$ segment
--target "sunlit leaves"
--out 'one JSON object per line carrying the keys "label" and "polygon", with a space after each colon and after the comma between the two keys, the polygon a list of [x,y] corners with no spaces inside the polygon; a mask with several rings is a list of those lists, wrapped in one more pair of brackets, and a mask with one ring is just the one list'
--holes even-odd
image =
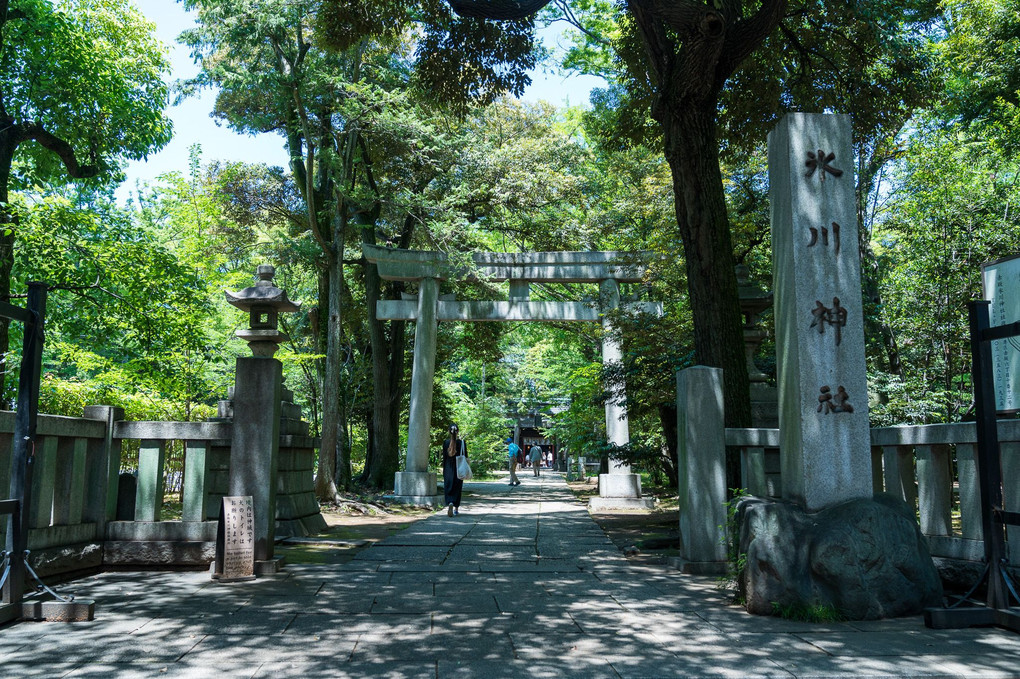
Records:
{"label": "sunlit leaves", "polygon": [[[152,36],[153,26],[124,0],[11,0],[11,14],[2,27],[0,50],[0,82],[4,83],[2,98],[3,109],[10,118],[5,124],[37,124],[72,146],[81,165],[94,164],[107,171],[115,170],[120,159],[139,159],[168,143],[171,135],[170,121],[163,115],[169,90],[163,79],[168,69],[165,48]],[[32,144],[24,147],[34,164],[21,163],[22,174],[48,180],[64,172],[55,156]]]}

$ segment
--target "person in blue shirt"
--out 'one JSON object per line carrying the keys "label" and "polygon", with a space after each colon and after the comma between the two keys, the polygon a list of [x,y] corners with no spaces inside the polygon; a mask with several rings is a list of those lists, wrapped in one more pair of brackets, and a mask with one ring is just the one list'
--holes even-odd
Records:
{"label": "person in blue shirt", "polygon": [[510,481],[509,486],[521,485],[518,479],[516,474],[518,455],[521,451],[521,448],[514,442],[512,438],[507,438],[508,450],[508,460],[510,475]]}

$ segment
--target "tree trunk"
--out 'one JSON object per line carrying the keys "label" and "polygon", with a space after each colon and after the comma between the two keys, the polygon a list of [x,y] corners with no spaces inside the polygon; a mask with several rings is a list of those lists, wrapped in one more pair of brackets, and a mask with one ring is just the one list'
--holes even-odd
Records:
{"label": "tree trunk", "polygon": [[[376,305],[382,298],[382,282],[376,264],[366,263],[364,270],[368,321],[372,359],[373,383],[372,445],[368,451],[363,479],[371,487],[384,487],[391,483],[399,466],[399,428],[393,422],[399,422],[399,379],[394,379],[391,352],[392,345],[387,340],[384,322],[376,319]],[[375,244],[375,225],[370,225],[362,230],[364,243]],[[395,367],[402,372],[403,365]]]}
{"label": "tree trunk", "polygon": [[726,427],[748,427],[751,423],[750,396],[732,245],[719,162],[715,126],[716,101],[700,103],[663,101],[663,125],[666,159],[671,169],[675,194],[676,215],[684,250],[690,302],[693,318],[696,363],[721,368],[724,372],[724,406]]}
{"label": "tree trunk", "polygon": [[[315,484],[316,495],[320,500],[334,501],[338,498],[337,477],[344,478],[342,463],[338,466],[339,440],[346,433],[340,431],[341,424],[339,395],[341,356],[341,311],[343,264],[342,254],[334,250],[328,264],[328,310],[325,329],[326,341],[325,375],[322,393],[322,422],[321,445]],[[346,480],[351,477],[348,469]]]}
{"label": "tree trunk", "polygon": [[676,487],[678,483],[679,472],[677,455],[678,449],[677,409],[675,405],[661,404],[658,408],[659,417],[665,441],[666,452],[663,469],[670,487]]}
{"label": "tree trunk", "polygon": [[[13,157],[19,143],[20,130],[9,120],[0,120],[0,124],[7,129],[0,130],[0,301],[10,301],[16,219],[9,205],[9,183]],[[8,369],[7,353],[9,348],[9,319],[0,316],[0,407],[8,406],[3,399],[5,380]]]}

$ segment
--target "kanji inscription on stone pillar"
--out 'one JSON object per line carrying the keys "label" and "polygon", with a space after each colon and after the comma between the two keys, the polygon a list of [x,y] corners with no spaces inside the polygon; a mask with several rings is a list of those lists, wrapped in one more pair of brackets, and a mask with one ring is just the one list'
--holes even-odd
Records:
{"label": "kanji inscription on stone pillar", "polygon": [[861,290],[850,120],[846,115],[788,114],[769,136],[769,163],[780,414],[780,435],[783,495],[813,511],[859,497],[871,497],[872,489]]}

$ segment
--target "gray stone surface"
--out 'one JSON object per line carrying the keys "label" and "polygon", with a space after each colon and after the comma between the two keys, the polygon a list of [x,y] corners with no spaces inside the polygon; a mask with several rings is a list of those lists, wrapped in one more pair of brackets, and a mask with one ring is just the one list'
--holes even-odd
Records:
{"label": "gray stone surface", "polygon": [[[235,677],[430,677],[513,677],[778,677],[789,678],[868,677],[1015,677],[1020,663],[1018,636],[997,629],[942,632],[925,629],[919,616],[873,622],[815,625],[750,615],[730,602],[713,577],[686,576],[665,567],[631,562],[607,548],[606,538],[566,490],[559,475],[551,473],[509,492],[505,483],[467,482],[461,516],[448,518],[443,511],[416,524],[390,541],[437,549],[433,562],[364,560],[343,564],[289,563],[282,573],[251,582],[217,586],[209,582],[208,572],[110,572],[63,585],[61,589],[96,601],[95,620],[66,626],[24,622],[0,627],[0,677],[42,677],[231,679]],[[455,547],[499,545],[500,535],[513,550],[528,536],[541,554],[550,540],[562,546],[573,572],[504,570],[495,562],[461,562]]]}
{"label": "gray stone surface", "polygon": [[811,511],[872,494],[870,442],[854,174],[850,116],[794,113],[786,115],[769,135],[769,168],[778,382],[783,494]]}
{"label": "gray stone surface", "polygon": [[[428,467],[433,391],[438,330],[437,309],[439,282],[436,278],[424,278],[420,280],[413,352],[413,366],[409,405],[408,440],[404,472],[413,473],[427,472]],[[395,491],[397,495],[426,495],[434,492],[435,484],[431,488],[413,492],[402,485]]]}
{"label": "gray stone surface", "polygon": [[726,519],[726,458],[723,398],[723,371],[718,368],[695,366],[677,372],[677,399],[680,555],[685,561],[699,563],[726,561],[725,533]]}
{"label": "gray stone surface", "polygon": [[761,615],[774,615],[778,609],[804,610],[817,606],[826,607],[851,620],[865,620],[921,613],[925,607],[938,606],[942,599],[941,582],[912,512],[897,498],[882,495],[872,500],[853,500],[810,515],[793,503],[749,498],[740,501],[738,507],[739,553],[746,555],[746,565],[740,581],[749,612]]}

